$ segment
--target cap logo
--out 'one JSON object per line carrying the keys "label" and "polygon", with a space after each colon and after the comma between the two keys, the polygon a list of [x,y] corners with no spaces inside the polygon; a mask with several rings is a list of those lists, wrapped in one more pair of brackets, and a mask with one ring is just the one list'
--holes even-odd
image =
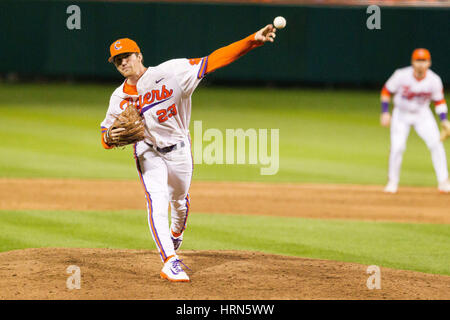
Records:
{"label": "cap logo", "polygon": [[122,49],[122,46],[120,46],[120,41],[117,41],[114,45],[115,50],[119,50]]}

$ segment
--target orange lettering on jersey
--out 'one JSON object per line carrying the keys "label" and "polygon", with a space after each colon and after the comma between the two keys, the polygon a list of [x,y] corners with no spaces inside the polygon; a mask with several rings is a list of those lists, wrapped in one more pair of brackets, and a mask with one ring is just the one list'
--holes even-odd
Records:
{"label": "orange lettering on jersey", "polygon": [[167,89],[165,85],[160,89],[155,89],[148,92],[143,95],[139,95],[135,101],[133,98],[129,97],[122,100],[119,106],[122,111],[130,105],[135,106],[140,111],[143,107],[152,103],[156,100],[157,101],[163,100],[168,98],[173,95],[173,89]]}
{"label": "orange lettering on jersey", "polygon": [[[123,110],[129,106],[130,104],[133,105],[133,99],[131,98],[127,98],[123,100],[122,100],[120,104],[120,109]],[[123,105],[127,104],[126,105],[126,106]]]}
{"label": "orange lettering on jersey", "polygon": [[155,98],[155,96],[157,101],[162,100],[161,95],[159,90],[152,90],[152,94],[154,99]]}
{"label": "orange lettering on jersey", "polygon": [[162,99],[165,99],[171,96],[173,92],[173,90],[172,89],[168,90],[167,89],[165,85],[163,85],[162,90]]}
{"label": "orange lettering on jersey", "polygon": [[423,101],[428,100],[431,98],[431,92],[417,92],[411,91],[409,86],[403,86],[402,97],[408,100],[414,99],[418,99]]}
{"label": "orange lettering on jersey", "polygon": [[151,97],[152,99],[152,94],[149,92],[147,92],[144,96],[144,102],[143,100],[144,105],[148,104],[152,102],[153,102],[154,98],[152,100]]}
{"label": "orange lettering on jersey", "polygon": [[177,115],[177,109],[175,104],[173,104],[166,109],[161,109],[156,112],[156,114],[158,117],[159,124],[160,123],[162,123],[166,121],[170,118]]}
{"label": "orange lettering on jersey", "polygon": [[138,103],[136,107],[139,111],[142,109],[143,105],[143,99],[142,95],[139,95],[138,99]]}

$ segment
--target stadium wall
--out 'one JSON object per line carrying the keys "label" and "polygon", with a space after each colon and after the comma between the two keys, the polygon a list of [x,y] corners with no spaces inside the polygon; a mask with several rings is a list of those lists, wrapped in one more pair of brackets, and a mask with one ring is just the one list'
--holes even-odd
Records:
{"label": "stadium wall", "polygon": [[[211,81],[263,81],[331,84],[353,84],[362,85],[383,83],[394,69],[409,64],[411,51],[417,47],[426,47],[432,52],[433,68],[440,74],[445,84],[450,84],[450,69],[447,64],[450,53],[450,39],[448,35],[450,16],[450,8],[429,8],[381,7],[381,30],[370,30],[365,26],[369,15],[364,7],[298,6],[285,5],[184,3],[63,1],[1,1],[0,8],[1,74],[15,73],[22,75],[60,76],[119,79],[114,67],[107,62],[110,43],[118,38],[128,37],[137,41],[143,52],[146,65],[155,65],[172,58],[185,57],[202,57],[221,47],[255,32],[259,28],[272,21],[275,16],[281,15],[287,18],[287,28],[278,32],[275,44],[267,44],[264,49],[258,49],[243,57],[241,61],[209,76]],[[70,30],[65,26],[69,15],[65,10],[74,3],[81,8],[81,29]]]}

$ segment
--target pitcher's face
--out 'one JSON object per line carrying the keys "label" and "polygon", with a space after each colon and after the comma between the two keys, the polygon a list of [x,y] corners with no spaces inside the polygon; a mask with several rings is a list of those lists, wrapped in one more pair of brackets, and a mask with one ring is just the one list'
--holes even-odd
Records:
{"label": "pitcher's face", "polygon": [[126,78],[133,76],[137,74],[141,68],[142,62],[142,57],[140,54],[134,53],[124,53],[114,57],[114,63],[118,71]]}

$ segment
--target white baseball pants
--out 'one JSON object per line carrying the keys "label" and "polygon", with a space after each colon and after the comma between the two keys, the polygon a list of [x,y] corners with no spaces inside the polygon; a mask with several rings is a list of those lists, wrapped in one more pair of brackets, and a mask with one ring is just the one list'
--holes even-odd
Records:
{"label": "white baseball pants", "polygon": [[[144,142],[138,142],[135,146],[135,156],[136,164],[140,179],[144,189],[147,202],[148,220],[149,229],[154,240],[163,262],[169,257],[175,254],[173,243],[170,234],[170,227],[176,233],[182,233],[186,227],[190,204],[189,194],[188,193],[191,182],[193,170],[193,166],[190,139],[186,138],[184,147],[169,152],[164,154],[158,152]],[[171,210],[171,226],[169,226],[169,202]]]}
{"label": "white baseball pants", "polygon": [[438,182],[444,181],[448,179],[448,171],[445,150],[443,144],[440,140],[440,133],[436,121],[430,108],[425,108],[415,113],[402,110],[398,108],[394,107],[391,122],[391,126],[390,131],[391,141],[389,163],[389,181],[398,184],[399,180],[403,154],[406,148],[406,144],[409,134],[411,125],[413,126],[418,135],[423,139],[431,153],[432,161]]}

